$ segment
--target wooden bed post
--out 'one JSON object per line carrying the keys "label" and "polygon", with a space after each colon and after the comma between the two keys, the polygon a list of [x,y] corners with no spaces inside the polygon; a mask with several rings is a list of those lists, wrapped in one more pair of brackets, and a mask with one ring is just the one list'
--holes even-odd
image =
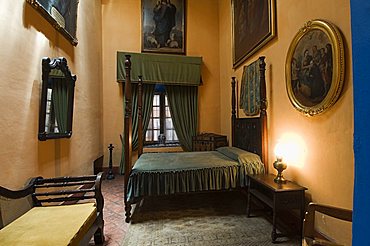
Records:
{"label": "wooden bed post", "polygon": [[231,81],[232,91],[232,95],[231,99],[232,103],[232,114],[231,119],[232,131],[231,135],[232,141],[232,146],[235,146],[235,133],[236,115],[236,91],[235,86],[236,88],[236,82],[235,77],[232,77],[232,83]]}
{"label": "wooden bed post", "polygon": [[130,55],[125,55],[126,58],[125,63],[125,70],[126,76],[124,97],[125,95],[125,107],[124,130],[124,155],[125,159],[124,168],[124,196],[126,216],[126,222],[129,222],[131,214],[131,204],[127,200],[127,195],[128,191],[127,189],[128,185],[128,181],[131,170],[132,156],[132,103],[131,80],[131,64]]}
{"label": "wooden bed post", "polygon": [[139,77],[138,86],[138,157],[140,157],[143,152],[143,131],[142,106],[142,76],[137,76]]}
{"label": "wooden bed post", "polygon": [[265,166],[266,172],[268,172],[268,146],[267,125],[267,111],[266,113],[267,105],[266,90],[265,69],[266,65],[264,56],[260,57],[259,56],[260,77],[260,109],[261,127],[262,149],[262,160]]}

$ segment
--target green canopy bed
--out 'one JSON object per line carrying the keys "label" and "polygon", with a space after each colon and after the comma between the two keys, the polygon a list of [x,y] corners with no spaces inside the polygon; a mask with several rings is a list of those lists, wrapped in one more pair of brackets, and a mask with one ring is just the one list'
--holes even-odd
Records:
{"label": "green canopy bed", "polygon": [[[124,195],[126,222],[131,220],[131,206],[147,196],[159,196],[193,192],[226,191],[247,187],[247,175],[265,172],[267,160],[266,104],[265,67],[264,57],[259,58],[258,63],[259,67],[260,95],[260,111],[258,117],[250,118],[236,118],[236,81],[234,76],[232,80],[232,147],[220,147],[216,151],[196,152],[164,153],[143,153],[143,110],[142,99],[143,81],[148,84],[137,67],[147,66],[151,64],[137,64],[133,70],[131,62],[132,54],[124,54],[125,59],[118,71],[124,75],[124,103],[125,107],[124,118],[124,135],[123,139],[124,153],[123,157],[124,171]],[[132,82],[137,82],[137,110],[132,105]],[[138,147],[139,159],[132,166],[132,149]],[[133,117],[137,117],[137,133],[133,129]],[[170,71],[169,76],[175,76],[172,71],[179,71],[172,67]],[[133,148],[133,137],[136,133],[137,142]],[[131,75],[139,77],[136,81],[131,80]],[[141,62],[134,56],[133,62]],[[137,116],[133,115],[133,111],[138,112]],[[175,56],[167,56],[171,59]],[[121,72],[124,66],[124,73]]]}

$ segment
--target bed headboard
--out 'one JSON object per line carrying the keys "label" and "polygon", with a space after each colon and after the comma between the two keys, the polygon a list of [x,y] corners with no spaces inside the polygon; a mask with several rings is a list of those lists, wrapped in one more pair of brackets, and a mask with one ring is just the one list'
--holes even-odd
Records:
{"label": "bed headboard", "polygon": [[236,118],[236,109],[236,81],[234,76],[232,79],[232,118],[231,116],[232,124],[232,146],[233,146],[258,154],[261,158],[266,170],[268,166],[267,161],[268,154],[267,153],[267,115],[266,110],[267,106],[266,93],[265,70],[266,65],[264,61],[265,57],[259,57],[260,87],[260,113],[259,117],[247,118]]}

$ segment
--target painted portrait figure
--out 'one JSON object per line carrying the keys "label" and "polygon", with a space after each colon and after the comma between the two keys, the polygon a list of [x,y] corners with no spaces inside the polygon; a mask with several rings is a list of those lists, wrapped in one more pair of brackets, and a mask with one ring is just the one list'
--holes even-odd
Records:
{"label": "painted portrait figure", "polygon": [[184,1],[186,0],[142,0],[143,15],[142,18],[142,50],[145,51],[164,53],[184,53]]}
{"label": "painted portrait figure", "polygon": [[291,66],[291,80],[293,93],[300,103],[306,106],[311,106],[315,105],[323,100],[327,94],[330,88],[332,80],[332,70],[333,66],[331,45],[329,40],[325,33],[319,30],[315,30],[309,32],[298,44],[293,55]]}

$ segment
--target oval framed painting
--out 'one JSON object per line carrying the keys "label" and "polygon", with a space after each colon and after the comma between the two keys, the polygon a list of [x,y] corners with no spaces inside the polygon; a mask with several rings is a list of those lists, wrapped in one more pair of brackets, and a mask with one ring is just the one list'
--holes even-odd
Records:
{"label": "oval framed painting", "polygon": [[338,99],[343,87],[344,79],[344,51],[342,38],[338,29],[331,23],[321,20],[313,20],[307,22],[297,33],[293,39],[288,51],[285,68],[286,82],[286,87],[289,99],[295,108],[299,111],[308,116],[320,114],[333,105]]}

